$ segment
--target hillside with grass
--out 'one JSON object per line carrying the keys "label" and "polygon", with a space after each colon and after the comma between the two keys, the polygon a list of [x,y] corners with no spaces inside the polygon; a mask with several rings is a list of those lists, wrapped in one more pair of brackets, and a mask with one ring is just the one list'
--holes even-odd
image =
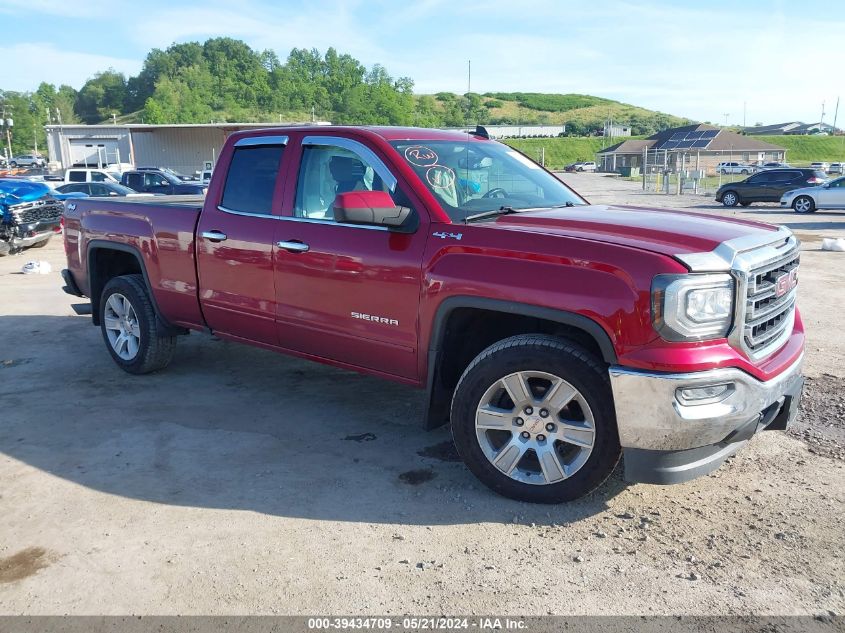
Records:
{"label": "hillside with grass", "polygon": [[[566,137],[562,138],[545,138],[505,139],[505,143],[539,162],[544,154],[546,168],[561,169],[566,165],[574,162],[596,160],[596,153],[608,145],[608,141],[600,137]],[[845,161],[845,137],[799,136],[757,136],[756,138],[787,149],[786,159],[792,166],[805,166],[814,161],[836,162]]]}
{"label": "hillside with grass", "polygon": [[567,126],[567,134],[574,136],[588,135],[602,129],[606,121],[611,120],[615,123],[630,126],[634,135],[650,135],[660,130],[694,123],[689,119],[647,109],[613,100],[589,95],[571,94],[505,92],[492,92],[481,95],[473,93],[461,96],[450,93],[441,93],[419,96],[417,100],[433,110],[441,119],[464,119],[464,123],[529,125],[540,124]]}
{"label": "hillside with grass", "polygon": [[777,135],[775,136],[757,136],[753,137],[783,148],[787,149],[786,160],[791,164],[797,166],[816,161],[834,162],[845,161],[845,136],[799,136]]}

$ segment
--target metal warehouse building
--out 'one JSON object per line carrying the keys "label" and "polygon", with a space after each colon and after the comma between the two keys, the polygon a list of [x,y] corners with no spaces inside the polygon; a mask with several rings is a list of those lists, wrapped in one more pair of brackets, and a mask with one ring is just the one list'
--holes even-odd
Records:
{"label": "metal warehouse building", "polygon": [[[214,162],[228,135],[236,131],[296,124],[292,123],[222,123],[218,124],[171,124],[165,125],[143,124],[109,125],[46,125],[48,150],[51,161],[63,170],[72,166],[96,167],[119,163],[143,166],[168,167],[182,173],[190,175],[203,168],[205,161]],[[310,124],[327,125],[326,121]]]}

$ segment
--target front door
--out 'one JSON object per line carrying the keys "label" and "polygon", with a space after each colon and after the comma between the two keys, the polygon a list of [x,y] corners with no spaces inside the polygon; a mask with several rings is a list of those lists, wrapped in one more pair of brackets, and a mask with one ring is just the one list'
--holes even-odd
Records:
{"label": "front door", "polygon": [[[276,284],[280,344],[289,349],[405,378],[417,379],[418,310],[421,286],[421,263],[426,240],[428,218],[410,199],[403,184],[399,183],[383,162],[365,145],[346,138],[314,136],[302,140],[295,198],[289,219],[277,223]],[[346,191],[381,189],[390,193],[397,205],[416,207],[408,224],[414,232],[394,232],[381,227],[335,223],[332,211],[335,195]]]}
{"label": "front door", "polygon": [[[280,173],[286,137],[258,137],[241,139],[234,146],[222,192],[213,192],[220,204],[206,204],[197,227],[197,256],[200,302],[206,322],[212,330],[247,340],[274,345],[278,343],[275,321],[276,305],[274,273],[274,232],[277,227],[282,188]],[[227,156],[221,156],[221,164],[226,164]]]}

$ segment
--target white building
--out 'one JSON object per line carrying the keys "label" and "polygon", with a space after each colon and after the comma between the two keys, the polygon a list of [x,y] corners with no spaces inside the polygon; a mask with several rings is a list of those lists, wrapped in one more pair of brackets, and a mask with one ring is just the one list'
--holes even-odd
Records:
{"label": "white building", "polygon": [[[48,150],[51,161],[63,170],[73,166],[84,166],[95,167],[121,163],[137,166],[167,167],[188,175],[202,169],[206,160],[214,163],[228,135],[236,131],[298,124],[288,123],[221,123],[217,124],[169,124],[165,125],[145,124],[105,125],[46,125]],[[329,125],[325,122],[309,123],[309,125]]]}

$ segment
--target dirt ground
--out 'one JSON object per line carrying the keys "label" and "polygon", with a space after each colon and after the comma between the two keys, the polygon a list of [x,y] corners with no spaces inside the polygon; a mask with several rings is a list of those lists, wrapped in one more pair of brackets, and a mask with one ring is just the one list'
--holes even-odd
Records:
{"label": "dirt ground", "polygon": [[[845,312],[840,292],[845,281],[845,254],[820,251],[822,236],[845,237],[845,214],[825,211],[805,219],[769,206],[726,212],[704,197],[643,194],[634,183],[580,173],[565,178],[594,202],[679,206],[721,215],[735,213],[790,225],[803,239],[800,302],[808,332],[806,407],[791,433],[765,432],[713,475],[673,487],[623,484],[618,472],[594,494],[578,502],[552,507],[517,503],[490,494],[454,457],[446,430],[422,431],[419,422],[422,393],[400,386],[195,334],[180,340],[173,364],[163,373],[137,378],[114,366],[88,316],[76,316],[57,276],[64,259],[59,241],[0,262],[0,614],[734,614],[845,614],[845,532],[841,526],[845,489]],[[49,260],[55,273],[43,276],[17,274],[27,259]]]}

